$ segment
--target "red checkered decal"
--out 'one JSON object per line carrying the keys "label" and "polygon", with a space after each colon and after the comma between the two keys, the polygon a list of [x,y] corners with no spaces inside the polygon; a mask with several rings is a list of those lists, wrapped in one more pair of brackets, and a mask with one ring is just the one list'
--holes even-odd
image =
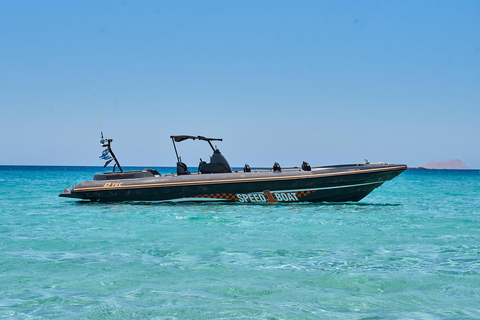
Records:
{"label": "red checkered decal", "polygon": [[235,194],[229,193],[214,193],[216,194],[210,193],[212,194],[207,194],[195,196],[195,198],[200,198],[219,199],[223,199],[233,201],[238,201],[238,199]]}
{"label": "red checkered decal", "polygon": [[317,190],[309,190],[305,191],[297,191],[296,194],[297,192],[297,197],[299,198],[310,195],[310,194],[315,192]]}

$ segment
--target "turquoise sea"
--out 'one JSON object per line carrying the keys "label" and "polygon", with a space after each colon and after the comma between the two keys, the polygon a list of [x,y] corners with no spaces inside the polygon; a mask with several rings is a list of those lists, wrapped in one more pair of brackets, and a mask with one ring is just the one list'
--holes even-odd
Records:
{"label": "turquoise sea", "polygon": [[[82,202],[57,196],[70,183],[91,179],[102,168],[84,167],[44,167],[0,166],[0,318],[13,319],[480,319],[480,171],[409,170],[376,190],[359,203],[325,204],[202,204],[128,203],[112,204]],[[154,168],[163,173],[173,172],[173,168]]]}

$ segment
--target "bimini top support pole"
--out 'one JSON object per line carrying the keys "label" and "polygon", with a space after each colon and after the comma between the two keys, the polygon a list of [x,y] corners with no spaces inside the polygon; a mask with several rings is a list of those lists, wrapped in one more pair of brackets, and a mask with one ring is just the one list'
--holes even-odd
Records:
{"label": "bimini top support pole", "polygon": [[179,162],[181,162],[181,160],[179,156],[178,155],[177,149],[175,143],[174,137],[172,135],[171,139],[172,137],[172,141],[174,148],[178,163]]}

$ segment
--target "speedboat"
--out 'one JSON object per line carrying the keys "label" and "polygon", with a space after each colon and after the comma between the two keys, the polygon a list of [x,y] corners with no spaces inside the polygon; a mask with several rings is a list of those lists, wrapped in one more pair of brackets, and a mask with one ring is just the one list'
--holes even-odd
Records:
{"label": "speedboat", "polygon": [[[392,179],[406,170],[407,166],[402,164],[370,163],[366,159],[365,163],[312,167],[305,161],[298,167],[282,168],[277,162],[270,168],[251,168],[247,163],[242,169],[232,170],[228,162],[216,146],[212,146],[212,141],[222,141],[222,139],[185,135],[173,135],[171,137],[177,159],[177,173],[161,174],[155,169],[147,169],[136,171],[123,171],[111,147],[112,139],[101,140],[102,146],[107,148],[100,158],[107,160],[105,166],[111,161],[116,161],[112,171],[94,175],[93,180],[67,186],[59,196],[94,201],[167,201],[174,202],[189,201],[208,202],[206,201],[247,203],[266,202],[274,203],[285,202],[336,202],[359,201],[385,182]],[[209,144],[213,152],[208,163],[201,159],[196,172],[191,172],[178,154],[176,144],[187,139],[205,141]]]}

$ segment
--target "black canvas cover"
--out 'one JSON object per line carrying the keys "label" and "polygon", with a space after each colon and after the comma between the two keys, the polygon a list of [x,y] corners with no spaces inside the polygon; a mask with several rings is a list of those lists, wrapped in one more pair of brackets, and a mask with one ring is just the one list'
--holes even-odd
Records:
{"label": "black canvas cover", "polygon": [[200,140],[209,141],[221,141],[224,139],[216,138],[209,138],[201,136],[182,135],[173,135],[169,137],[171,138],[176,142],[180,142],[189,139],[196,140],[196,139]]}

